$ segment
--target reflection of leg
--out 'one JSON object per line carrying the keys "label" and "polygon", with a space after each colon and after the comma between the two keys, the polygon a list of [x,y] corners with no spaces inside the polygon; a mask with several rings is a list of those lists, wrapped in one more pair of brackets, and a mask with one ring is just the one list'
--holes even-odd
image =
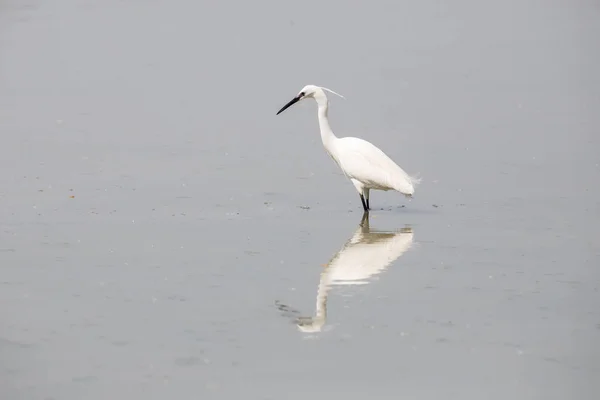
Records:
{"label": "reflection of leg", "polygon": [[369,188],[365,188],[364,191],[366,202],[367,209],[370,210],[370,190]]}
{"label": "reflection of leg", "polygon": [[361,201],[363,206],[364,211],[366,212],[368,211],[368,207],[364,197],[363,194],[360,194]]}

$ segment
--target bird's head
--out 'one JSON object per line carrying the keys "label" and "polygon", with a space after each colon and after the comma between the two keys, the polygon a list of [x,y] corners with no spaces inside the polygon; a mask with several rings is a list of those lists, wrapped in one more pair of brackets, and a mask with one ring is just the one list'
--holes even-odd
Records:
{"label": "bird's head", "polygon": [[277,116],[278,115],[294,104],[304,99],[309,98],[313,98],[318,100],[320,98],[326,98],[324,91],[327,91],[336,95],[342,98],[344,98],[343,96],[331,90],[326,88],[313,85],[305,85],[300,91],[297,95],[277,112]]}

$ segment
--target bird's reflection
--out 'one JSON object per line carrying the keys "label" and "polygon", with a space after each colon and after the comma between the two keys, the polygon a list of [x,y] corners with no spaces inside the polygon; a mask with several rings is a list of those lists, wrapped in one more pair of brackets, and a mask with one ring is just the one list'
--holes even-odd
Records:
{"label": "bird's reflection", "polygon": [[[413,241],[413,232],[411,228],[404,228],[397,232],[375,231],[370,229],[368,212],[363,214],[359,227],[352,236],[325,266],[320,279],[317,294],[315,315],[311,317],[300,317],[296,319],[296,324],[300,331],[310,333],[321,331],[326,322],[327,314],[327,299],[329,290],[332,286],[341,285],[356,285],[367,284],[371,278],[381,273],[394,261],[411,248]],[[278,302],[279,309],[285,313],[296,312],[290,308]]]}

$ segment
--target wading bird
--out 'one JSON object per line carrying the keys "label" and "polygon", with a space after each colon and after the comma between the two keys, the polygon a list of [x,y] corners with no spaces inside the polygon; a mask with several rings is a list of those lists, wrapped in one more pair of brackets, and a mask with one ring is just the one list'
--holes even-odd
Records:
{"label": "wading bird", "polygon": [[354,137],[348,137],[338,138],[333,132],[329,124],[328,113],[329,102],[324,91],[328,91],[343,98],[341,95],[329,89],[312,85],[306,85],[299,94],[290,101],[277,112],[278,115],[294,104],[306,98],[313,98],[318,104],[318,118],[322,142],[327,152],[351,181],[358,192],[365,212],[370,209],[369,197],[371,189],[384,191],[395,190],[410,198],[414,193],[414,188],[420,180],[410,176],[381,150],[366,140]]}

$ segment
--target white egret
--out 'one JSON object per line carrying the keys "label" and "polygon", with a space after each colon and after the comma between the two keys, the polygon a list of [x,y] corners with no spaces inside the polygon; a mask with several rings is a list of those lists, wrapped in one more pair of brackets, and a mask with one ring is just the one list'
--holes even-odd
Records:
{"label": "white egret", "polygon": [[326,88],[313,85],[307,85],[290,101],[277,112],[278,115],[294,104],[306,98],[313,98],[318,104],[318,119],[321,137],[324,148],[341,169],[346,177],[350,179],[360,196],[364,211],[367,212],[370,208],[369,198],[371,189],[384,191],[395,190],[410,198],[414,195],[414,189],[420,180],[410,176],[380,149],[367,141],[356,137],[346,137],[338,138],[333,132],[329,124],[328,113],[329,102],[324,91],[328,91],[343,98],[340,94]]}

